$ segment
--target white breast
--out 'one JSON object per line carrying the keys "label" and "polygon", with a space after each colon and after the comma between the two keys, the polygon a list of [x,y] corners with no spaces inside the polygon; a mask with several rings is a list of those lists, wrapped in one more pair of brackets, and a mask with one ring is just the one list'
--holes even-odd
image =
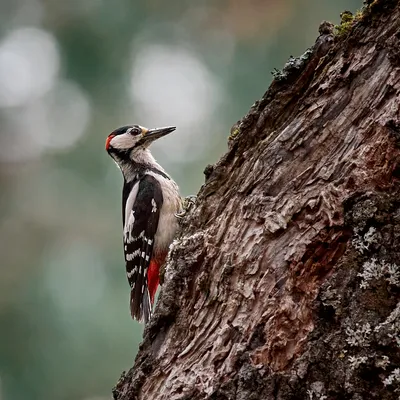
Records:
{"label": "white breast", "polygon": [[151,172],[147,173],[157,179],[161,186],[163,197],[163,203],[160,212],[158,227],[155,237],[154,249],[156,253],[161,252],[167,252],[178,228],[178,221],[175,214],[181,212],[182,204],[178,186],[172,179],[168,179],[158,174]]}

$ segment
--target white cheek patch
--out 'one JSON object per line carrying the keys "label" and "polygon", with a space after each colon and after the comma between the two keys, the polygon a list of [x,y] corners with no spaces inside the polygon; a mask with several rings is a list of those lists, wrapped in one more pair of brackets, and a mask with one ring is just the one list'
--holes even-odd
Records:
{"label": "white cheek patch", "polygon": [[133,147],[136,142],[141,138],[137,136],[133,136],[125,133],[125,134],[118,135],[111,139],[110,144],[113,147],[117,149],[128,149]]}

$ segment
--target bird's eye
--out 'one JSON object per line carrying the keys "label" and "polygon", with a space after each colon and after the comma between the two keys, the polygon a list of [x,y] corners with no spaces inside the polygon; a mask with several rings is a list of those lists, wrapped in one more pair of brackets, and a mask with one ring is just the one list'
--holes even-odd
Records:
{"label": "bird's eye", "polygon": [[132,135],[135,136],[141,134],[141,129],[137,127],[134,127],[130,128],[127,132]]}

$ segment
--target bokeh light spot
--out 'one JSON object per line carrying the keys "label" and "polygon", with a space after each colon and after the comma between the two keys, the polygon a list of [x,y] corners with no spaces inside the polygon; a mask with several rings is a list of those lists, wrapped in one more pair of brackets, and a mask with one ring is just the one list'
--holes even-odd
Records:
{"label": "bokeh light spot", "polygon": [[6,36],[0,44],[0,107],[20,106],[42,95],[51,89],[56,80],[60,66],[60,58],[56,40],[53,35],[41,29],[35,28],[23,28],[12,31],[8,36]]}
{"label": "bokeh light spot", "polygon": [[[211,132],[208,128],[211,124],[221,98],[221,88],[218,81],[199,58],[184,47],[150,44],[139,49],[134,53],[131,81],[131,95],[134,102],[135,114],[139,121],[145,123],[150,122],[151,126],[174,125],[178,127],[180,135],[179,140],[163,141],[163,149],[166,155],[173,154],[174,161],[185,161],[187,157],[202,157],[209,141],[207,137]],[[192,152],[194,144],[197,150]]]}
{"label": "bokeh light spot", "polygon": [[91,109],[88,97],[77,84],[67,81],[61,81],[42,97],[24,106],[3,111],[5,123],[0,141],[0,160],[10,162],[26,161],[38,157],[46,151],[67,149],[74,145],[84,134],[89,123]]}

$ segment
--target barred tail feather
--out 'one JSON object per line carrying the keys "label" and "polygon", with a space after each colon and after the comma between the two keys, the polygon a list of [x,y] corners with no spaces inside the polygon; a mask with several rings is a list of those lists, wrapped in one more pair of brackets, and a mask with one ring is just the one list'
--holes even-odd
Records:
{"label": "barred tail feather", "polygon": [[152,314],[152,306],[150,300],[149,292],[147,286],[142,300],[142,314],[144,323],[146,324],[150,321]]}
{"label": "barred tail feather", "polygon": [[130,309],[132,318],[137,320],[146,324],[148,323],[151,317],[152,313],[152,309],[150,301],[150,297],[148,289],[146,285],[142,298],[138,298],[136,294],[135,295],[135,290],[131,290],[130,301]]}

